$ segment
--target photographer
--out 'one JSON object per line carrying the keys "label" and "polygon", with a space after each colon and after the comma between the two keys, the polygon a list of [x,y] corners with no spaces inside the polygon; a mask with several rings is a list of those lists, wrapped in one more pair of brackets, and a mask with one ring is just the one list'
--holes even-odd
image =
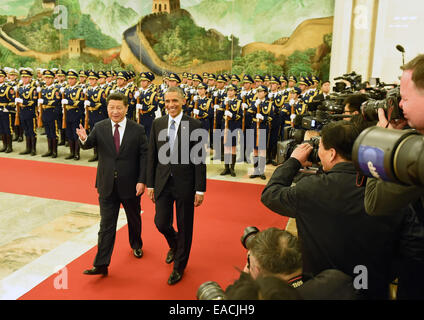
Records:
{"label": "photographer", "polygon": [[265,230],[258,232],[249,243],[247,258],[247,263],[244,269],[244,273],[249,273],[254,280],[260,275],[272,275],[286,281],[296,287],[302,284],[302,260],[299,245],[296,237],[287,231],[275,228],[270,228]]}
{"label": "photographer", "polygon": [[[401,248],[403,255],[399,276],[398,299],[424,299],[424,211],[423,207],[424,193],[424,188],[417,186],[405,186],[372,178],[367,181],[365,197],[365,208],[368,214],[375,216],[390,215],[400,215],[403,210],[408,210],[406,222],[409,223],[401,231],[403,240]],[[403,129],[407,124],[412,128],[416,129],[419,133],[424,134],[424,55],[421,54],[402,67],[403,72],[400,86],[401,100],[399,105],[403,112],[405,120],[400,120],[388,122],[383,110],[379,108],[379,121],[377,125],[384,128]]]}
{"label": "photographer", "polygon": [[388,285],[392,279],[390,269],[396,240],[395,231],[400,222],[400,218],[378,218],[367,215],[364,206],[364,188],[357,185],[357,174],[351,159],[351,150],[360,130],[354,123],[341,121],[328,124],[322,130],[318,154],[325,173],[303,178],[295,186],[291,186],[294,178],[300,168],[310,166],[308,158],[313,148],[308,144],[302,144],[293,152],[290,159],[276,169],[262,194],[262,202],[269,208],[279,214],[295,218],[302,247],[303,275],[315,276],[327,269],[337,269],[354,278],[358,275],[354,271],[357,266],[365,266],[367,273],[367,290],[361,291],[364,297],[370,299],[388,299]]}
{"label": "photographer", "polygon": [[[362,103],[366,101],[369,98],[363,94],[355,94],[348,96],[344,101],[344,112],[347,116],[351,116],[358,115],[361,113],[361,107]],[[350,120],[351,118],[352,117],[348,117],[343,119],[344,120]]]}

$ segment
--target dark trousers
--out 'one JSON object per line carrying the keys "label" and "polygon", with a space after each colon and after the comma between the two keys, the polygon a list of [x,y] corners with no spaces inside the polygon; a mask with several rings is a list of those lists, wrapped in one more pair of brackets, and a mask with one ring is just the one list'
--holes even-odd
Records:
{"label": "dark trousers", "polygon": [[98,235],[98,251],[94,261],[93,265],[97,267],[102,266],[108,266],[110,263],[116,236],[116,229],[120,206],[121,203],[124,208],[128,223],[129,241],[132,249],[138,249],[142,248],[141,229],[141,217],[140,213],[141,209],[140,202],[140,196],[135,197],[128,199],[124,199],[120,198],[115,181],[113,192],[107,197],[99,197],[100,213],[101,218],[100,223],[100,229]]}
{"label": "dark trousers", "polygon": [[[170,177],[164,189],[155,201],[156,207],[155,224],[158,229],[165,237],[169,247],[175,250],[174,261],[174,269],[181,273],[184,271],[188,261],[192,242],[194,215],[194,193],[188,197],[182,198],[177,196],[178,187],[172,177]],[[175,203],[176,210],[176,215],[178,232],[173,228],[174,204]]]}

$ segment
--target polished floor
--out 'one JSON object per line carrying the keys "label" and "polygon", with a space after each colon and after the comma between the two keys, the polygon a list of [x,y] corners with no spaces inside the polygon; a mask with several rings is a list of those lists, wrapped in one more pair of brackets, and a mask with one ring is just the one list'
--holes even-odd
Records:
{"label": "polished floor", "polygon": [[[98,206],[5,193],[0,193],[0,300],[17,299],[36,285],[97,244],[97,236],[99,220],[99,210]],[[37,144],[37,156],[17,154],[25,148],[25,142],[13,143],[13,152],[8,154],[0,153],[0,163],[2,158],[11,158],[53,162],[82,166],[97,166],[97,162],[87,162],[92,155],[92,150],[81,150],[81,160],[64,160],[70,149],[60,145],[58,152],[60,156],[56,159],[40,157],[47,149],[46,136],[39,134]],[[265,185],[275,168],[271,165],[267,166],[266,171],[267,180],[251,179],[247,176],[252,171],[252,165],[241,163],[236,164],[237,177],[219,175],[223,168],[223,163],[208,163],[207,170],[208,179],[224,180],[237,182],[261,184]],[[126,224],[125,214],[121,212],[118,223],[118,229]],[[290,219],[287,229],[296,233],[295,220]],[[14,171],[19,168],[9,168]]]}

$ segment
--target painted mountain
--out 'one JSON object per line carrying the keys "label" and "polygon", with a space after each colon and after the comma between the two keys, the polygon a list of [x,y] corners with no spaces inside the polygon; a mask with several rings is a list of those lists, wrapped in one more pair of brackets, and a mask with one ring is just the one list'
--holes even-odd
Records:
{"label": "painted mountain", "polygon": [[243,0],[235,0],[231,1],[223,0],[204,0],[196,5],[184,8],[188,10],[197,24],[208,29],[213,28],[225,35],[233,34],[240,39],[240,45],[245,45],[249,43],[257,41],[271,43],[282,37],[289,37],[298,25],[305,20],[315,18],[334,16],[334,10],[335,0],[251,0],[247,1]]}
{"label": "painted mountain", "polygon": [[[103,33],[113,38],[119,42],[121,42],[123,32],[130,27],[135,24],[140,20],[141,15],[143,15],[151,13],[151,0],[149,6],[144,5],[150,1],[110,0],[80,0],[81,11],[86,14],[90,15],[92,20],[100,27]],[[125,7],[124,5],[128,6],[130,7]]]}

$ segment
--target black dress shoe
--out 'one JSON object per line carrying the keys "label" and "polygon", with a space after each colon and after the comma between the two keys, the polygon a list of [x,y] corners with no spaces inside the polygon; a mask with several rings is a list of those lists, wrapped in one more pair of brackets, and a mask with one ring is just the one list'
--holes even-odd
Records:
{"label": "black dress shoe", "polygon": [[174,249],[170,249],[167,254],[165,262],[168,264],[172,263],[174,261],[175,251]]}
{"label": "black dress shoe", "polygon": [[266,176],[264,175],[260,175],[260,177],[262,180],[266,180]]}
{"label": "black dress shoe", "polygon": [[107,276],[108,274],[108,267],[106,266],[102,266],[98,267],[94,267],[91,269],[86,270],[82,273],[84,274],[89,275],[97,275],[102,274],[100,275]]}
{"label": "black dress shoe", "polygon": [[141,258],[143,255],[143,251],[140,247],[140,249],[133,249],[133,253],[136,258]]}
{"label": "black dress shoe", "polygon": [[182,279],[183,273],[181,273],[175,270],[173,270],[168,280],[168,284],[171,285],[173,285],[180,281]]}

